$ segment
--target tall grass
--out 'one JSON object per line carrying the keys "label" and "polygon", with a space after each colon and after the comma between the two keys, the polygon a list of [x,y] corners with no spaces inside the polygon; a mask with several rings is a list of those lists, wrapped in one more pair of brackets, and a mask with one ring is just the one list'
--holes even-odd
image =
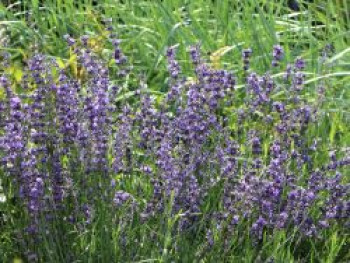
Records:
{"label": "tall grass", "polygon": [[[332,104],[336,99],[338,104],[344,111],[349,99],[349,92],[343,88],[349,81],[349,5],[346,0],[315,1],[311,3],[300,1],[300,11],[293,13],[283,1],[232,1],[228,0],[206,1],[187,1],[183,0],[167,1],[119,1],[113,0],[97,1],[93,6],[93,1],[48,0],[43,2],[39,1],[17,1],[7,6],[0,4],[1,28],[5,29],[9,38],[9,47],[15,60],[22,61],[32,53],[35,46],[39,46],[44,52],[67,60],[69,55],[63,39],[64,35],[80,36],[82,32],[96,37],[96,46],[103,40],[97,37],[104,31],[103,20],[111,17],[119,36],[123,40],[122,47],[130,56],[136,72],[146,76],[146,80],[151,89],[164,92],[166,88],[164,80],[166,76],[164,55],[166,47],[175,44],[180,44],[179,61],[188,61],[185,47],[200,40],[205,50],[211,53],[210,59],[214,64],[224,66],[237,72],[241,69],[239,61],[242,49],[251,47],[257,56],[251,63],[260,73],[271,63],[270,48],[274,43],[282,43],[286,49],[286,61],[299,54],[309,61],[307,71],[310,76],[310,91],[314,90],[314,85],[331,77],[333,89],[328,93]],[[334,45],[335,51],[334,56],[326,63],[327,71],[323,70],[318,58],[321,49],[330,44]]]}

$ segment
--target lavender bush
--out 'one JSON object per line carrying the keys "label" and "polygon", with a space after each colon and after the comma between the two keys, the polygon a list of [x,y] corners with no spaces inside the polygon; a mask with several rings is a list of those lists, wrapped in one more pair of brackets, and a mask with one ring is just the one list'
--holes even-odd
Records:
{"label": "lavender bush", "polygon": [[[336,233],[339,240],[349,234],[350,212],[350,186],[348,181],[350,158],[348,153],[327,145],[315,131],[322,116],[318,110],[322,107],[323,95],[321,88],[314,103],[309,103],[304,95],[305,61],[299,57],[288,67],[283,77],[279,78],[267,72],[261,76],[250,68],[250,60],[254,53],[250,48],[242,51],[244,75],[238,77],[228,70],[212,68],[201,55],[200,44],[190,47],[189,52],[194,71],[191,78],[182,72],[180,64],[176,59],[177,46],[170,47],[166,52],[169,74],[168,91],[163,98],[155,97],[143,82],[136,91],[132,102],[123,96],[123,88],[131,73],[126,57],[120,49],[120,41],[111,33],[110,43],[114,50],[107,59],[95,53],[89,45],[89,37],[83,36],[79,41],[67,36],[66,41],[77,58],[77,65],[84,73],[84,77],[77,76],[45,55],[37,53],[29,60],[20,87],[10,83],[13,76],[2,74],[0,81],[5,97],[1,102],[1,179],[5,193],[8,211],[6,224],[13,224],[13,241],[19,254],[31,261],[70,262],[79,259],[89,262],[135,261],[153,258],[166,262],[174,261],[191,262],[196,258],[230,260],[239,249],[248,253],[247,246],[251,249],[252,261],[278,260],[277,246],[269,255],[263,248],[271,239],[292,250],[290,259],[309,258],[302,248],[312,245],[327,246],[328,236]],[[274,45],[272,52],[272,70],[279,67],[284,54],[282,45]],[[245,88],[237,90],[237,83],[243,78]],[[180,256],[187,253],[187,246],[196,247],[186,257]],[[317,161],[322,157],[327,162]]]}

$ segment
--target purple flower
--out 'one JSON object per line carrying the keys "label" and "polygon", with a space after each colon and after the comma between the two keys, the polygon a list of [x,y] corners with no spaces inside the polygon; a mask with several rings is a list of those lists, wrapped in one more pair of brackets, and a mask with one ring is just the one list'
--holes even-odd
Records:
{"label": "purple flower", "polygon": [[243,68],[246,72],[249,68],[250,64],[250,59],[252,54],[252,50],[253,49],[250,48],[242,50],[242,57],[244,66]]}
{"label": "purple flower", "polygon": [[129,193],[122,191],[117,191],[114,196],[113,201],[116,206],[119,207],[128,202],[129,200],[130,202],[133,198]]}
{"label": "purple flower", "polygon": [[190,47],[190,55],[192,62],[195,66],[197,66],[202,63],[201,58],[200,49],[201,45],[202,44],[198,43],[197,44]]}
{"label": "purple flower", "polygon": [[295,61],[294,65],[297,70],[303,70],[305,67],[305,61],[301,58],[297,58]]}
{"label": "purple flower", "polygon": [[273,52],[272,53],[273,57],[272,66],[276,67],[277,66],[278,66],[280,61],[282,60],[284,55],[284,51],[282,47],[283,46],[277,45],[276,44],[273,48]]}
{"label": "purple flower", "polygon": [[176,60],[175,58],[176,54],[176,47],[174,46],[168,48],[166,54],[168,61],[168,70],[170,75],[173,79],[177,79],[180,73],[180,68],[179,64]]}
{"label": "purple flower", "polygon": [[64,39],[66,40],[68,45],[71,46],[73,46],[75,43],[76,42],[70,35],[66,34],[65,36],[64,34]]}
{"label": "purple flower", "polygon": [[258,239],[262,239],[263,230],[267,222],[264,218],[260,216],[253,224],[251,228],[252,233],[258,237]]}

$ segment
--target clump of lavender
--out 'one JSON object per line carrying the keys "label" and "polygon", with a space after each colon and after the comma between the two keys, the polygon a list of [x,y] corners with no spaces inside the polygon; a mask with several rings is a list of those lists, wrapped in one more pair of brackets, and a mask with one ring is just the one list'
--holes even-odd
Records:
{"label": "clump of lavender", "polygon": [[[93,54],[89,47],[86,47],[79,51],[78,55],[79,61],[87,72],[88,78],[84,96],[83,106],[85,110],[82,114],[89,122],[82,123],[80,127],[84,127],[81,133],[83,136],[84,141],[89,141],[84,144],[90,152],[85,158],[89,167],[87,172],[101,172],[105,174],[108,172],[108,168],[107,153],[109,148],[108,144],[111,128],[110,129],[111,119],[111,110],[109,98],[109,71],[101,60]],[[84,129],[88,129],[88,132],[84,132]]]}
{"label": "clump of lavender", "polygon": [[22,155],[25,149],[25,137],[23,123],[25,117],[23,111],[23,106],[21,100],[17,95],[12,92],[11,88],[11,84],[6,76],[1,76],[0,81],[0,85],[5,89],[8,101],[7,105],[2,104],[3,110],[7,111],[7,115],[3,121],[4,135],[1,141],[2,142],[1,147],[4,152],[2,163],[8,172],[13,175],[15,180],[19,180],[20,175],[21,177],[21,171],[17,168],[19,168]]}
{"label": "clump of lavender", "polygon": [[64,153],[68,153],[74,149],[74,145],[76,146],[78,142],[78,138],[79,126],[78,117],[79,105],[78,96],[79,84],[73,81],[69,80],[67,76],[61,70],[59,77],[59,81],[58,85],[54,87],[56,94],[56,110],[59,133],[63,136],[59,139]]}
{"label": "clump of lavender", "polygon": [[[112,47],[111,59],[115,61],[112,71],[104,60],[90,48],[87,36],[83,36],[79,42],[67,35],[66,40],[78,57],[78,65],[86,75],[83,79],[60,67],[38,52],[29,61],[23,82],[26,88],[22,95],[17,93],[6,75],[0,77],[0,87],[5,90],[6,98],[0,105],[0,131],[1,172],[10,178],[28,221],[27,233],[34,234],[36,243],[39,232],[50,233],[58,224],[65,224],[84,232],[98,220],[99,211],[107,210],[112,222],[122,222],[122,244],[127,244],[126,224],[132,224],[131,217],[140,217],[145,221],[170,216],[176,218],[176,230],[179,235],[214,224],[217,229],[206,229],[208,248],[214,247],[221,233],[226,247],[234,236],[249,233],[256,242],[277,231],[283,231],[298,238],[322,238],[323,230],[336,225],[343,227],[349,223],[349,187],[344,177],[344,170],[350,163],[349,157],[331,152],[328,163],[319,167],[315,159],[322,137],[309,138],[319,115],[316,106],[303,99],[301,91],[305,83],[305,61],[299,58],[288,67],[283,81],[268,74],[260,74],[250,71],[245,80],[244,102],[235,96],[236,76],[228,70],[210,68],[201,55],[199,44],[191,47],[189,53],[194,69],[192,81],[187,81],[176,58],[176,46],[170,47],[166,53],[170,78],[168,91],[163,98],[155,98],[143,82],[132,103],[126,99],[120,103],[115,100],[120,89],[114,82],[115,75],[123,83],[126,75],[123,66],[128,61],[120,48],[120,41],[111,33]],[[273,66],[279,65],[284,55],[283,47],[277,45],[273,47]],[[242,51],[244,71],[249,69],[252,49]],[[132,214],[123,214],[123,207],[128,204],[137,207]]]}
{"label": "clump of lavender", "polygon": [[131,172],[132,168],[132,154],[131,149],[132,145],[131,136],[133,121],[131,114],[131,110],[129,106],[125,105],[122,110],[122,112],[119,117],[119,126],[117,131],[115,135],[115,143],[114,147],[115,157],[113,163],[113,168],[116,173],[124,172],[125,173]]}

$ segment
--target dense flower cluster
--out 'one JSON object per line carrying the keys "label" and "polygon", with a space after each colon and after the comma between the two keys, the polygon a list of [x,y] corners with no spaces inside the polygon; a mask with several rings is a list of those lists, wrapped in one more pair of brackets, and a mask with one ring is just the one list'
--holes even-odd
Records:
{"label": "dense flower cluster", "polygon": [[[184,76],[176,57],[176,46],[170,47],[166,53],[170,77],[169,90],[163,101],[157,103],[143,84],[137,94],[140,104],[139,108],[124,101],[117,105],[114,100],[120,89],[111,82],[111,71],[107,63],[91,50],[86,35],[79,41],[66,36],[68,44],[77,56],[79,65],[86,74],[86,79],[79,79],[43,55],[37,54],[29,61],[23,81],[23,87],[29,87],[21,94],[15,92],[8,76],[1,75],[0,87],[5,90],[6,98],[1,104],[1,169],[16,187],[20,203],[26,207],[29,223],[27,230],[31,233],[38,233],[39,228],[49,228],[50,221],[42,221],[42,215],[48,216],[52,210],[59,211],[66,209],[64,214],[54,213],[57,218],[70,225],[82,216],[87,224],[94,220],[95,204],[102,201],[111,203],[115,209],[132,204],[144,221],[156,217],[170,207],[171,215],[182,214],[178,225],[180,232],[202,219],[215,222],[219,229],[233,229],[241,222],[249,223],[251,234],[258,239],[271,230],[295,230],[302,236],[318,236],[321,230],[335,224],[349,224],[350,210],[350,186],[342,176],[342,170],[350,164],[350,158],[331,151],[329,163],[318,167],[315,163],[314,156],[319,138],[312,138],[312,144],[307,134],[317,119],[317,109],[303,100],[301,94],[303,90],[305,61],[299,57],[293,65],[288,66],[285,76],[282,80],[275,79],[268,73],[261,76],[254,72],[246,71],[245,98],[243,106],[235,101],[236,76],[228,70],[214,69],[200,56],[200,44],[190,47],[190,55],[194,69],[194,81]],[[118,180],[127,180],[141,175],[146,184],[131,194]],[[112,38],[114,66],[118,67],[128,62],[120,49],[120,41]],[[203,207],[212,204],[207,199],[212,189],[221,189],[210,215],[202,215]],[[273,67],[281,62],[284,52],[282,46],[276,45],[273,49]],[[248,70],[252,52],[250,48],[242,51],[244,70]],[[208,242],[213,246],[213,229],[208,229],[207,236]]]}

